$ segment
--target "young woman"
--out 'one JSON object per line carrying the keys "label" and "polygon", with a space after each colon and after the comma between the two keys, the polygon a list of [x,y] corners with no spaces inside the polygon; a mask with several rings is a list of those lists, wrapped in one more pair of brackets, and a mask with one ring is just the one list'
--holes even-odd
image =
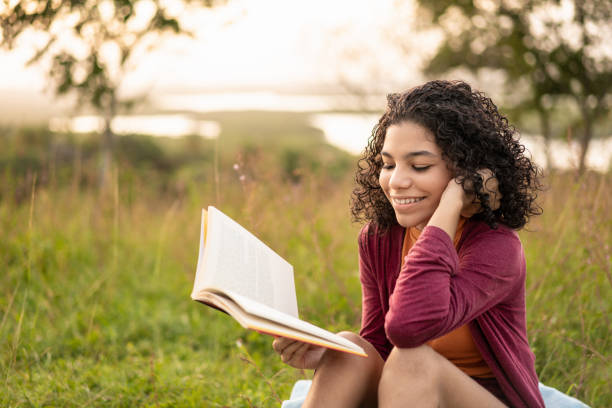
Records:
{"label": "young woman", "polygon": [[363,296],[362,325],[359,335],[346,332],[341,334],[365,348],[369,357],[365,358],[315,347],[283,338],[275,339],[273,346],[284,362],[295,367],[317,370],[303,407],[350,407],[369,406],[392,407],[543,407],[534,366],[534,357],[527,340],[525,316],[525,261],[523,249],[515,230],[523,227],[531,216],[541,212],[534,199],[539,188],[538,169],[523,153],[525,149],[517,140],[515,131],[490,99],[463,82],[432,81],[403,93],[388,95],[388,108],[380,119],[360,162],[351,210],[356,219],[367,221],[359,236],[360,276]]}

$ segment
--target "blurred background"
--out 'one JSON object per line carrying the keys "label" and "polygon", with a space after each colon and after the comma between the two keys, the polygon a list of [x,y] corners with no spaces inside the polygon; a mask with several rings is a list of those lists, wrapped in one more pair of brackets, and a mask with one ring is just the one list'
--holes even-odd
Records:
{"label": "blurred background", "polygon": [[359,330],[360,306],[356,237],[360,226],[351,222],[348,205],[358,157],[386,103],[386,96],[434,78],[462,79],[490,95],[517,130],[530,155],[544,170],[545,191],[539,199],[545,214],[534,219],[521,234],[528,258],[529,334],[541,380],[594,406],[609,406],[612,293],[612,202],[611,173],[612,141],[612,3],[608,0],[342,1],[218,0],[8,1],[0,3],[0,374],[0,404],[5,406],[85,405],[274,406],[287,396],[292,383],[311,374],[284,367],[271,350],[269,337],[243,331],[232,319],[189,301],[197,256],[200,209],[213,204],[240,222],[294,265],[301,316],[331,330]]}

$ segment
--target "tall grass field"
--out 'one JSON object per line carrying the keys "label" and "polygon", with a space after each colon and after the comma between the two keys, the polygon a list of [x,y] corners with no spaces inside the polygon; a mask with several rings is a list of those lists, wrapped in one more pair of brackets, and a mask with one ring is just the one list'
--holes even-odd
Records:
{"label": "tall grass field", "polygon": [[[324,144],[322,135],[297,114],[242,115],[240,127],[231,115],[222,118],[224,132],[217,142],[188,138],[174,140],[126,136],[118,141],[116,161],[104,188],[95,184],[98,170],[96,137],[50,134],[44,130],[0,129],[0,141],[5,148],[0,154],[0,406],[17,407],[99,406],[222,407],[275,407],[288,397],[293,382],[313,375],[284,365],[270,347],[273,338],[242,329],[232,318],[190,300],[198,252],[201,209],[213,204],[253,232],[294,266],[300,317],[332,331],[359,330],[360,296],[356,239],[360,226],[350,221],[349,200],[356,159]],[[527,294],[528,332],[540,380],[595,407],[612,407],[612,175],[588,173],[584,175],[550,173],[543,179],[546,187],[539,200],[545,212],[520,232],[528,263]],[[264,143],[245,137],[266,124]]]}

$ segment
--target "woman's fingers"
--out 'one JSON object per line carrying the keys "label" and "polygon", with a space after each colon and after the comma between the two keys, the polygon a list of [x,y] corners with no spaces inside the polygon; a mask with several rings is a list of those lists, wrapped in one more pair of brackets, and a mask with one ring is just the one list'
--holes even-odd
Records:
{"label": "woman's fingers", "polygon": [[272,344],[273,348],[278,354],[282,354],[283,350],[288,346],[297,341],[283,337],[275,337],[275,339]]}
{"label": "woman's fingers", "polygon": [[286,361],[286,363],[296,368],[307,369],[316,369],[325,351],[325,348],[317,346],[312,345],[307,343],[302,343],[293,353],[291,357]]}
{"label": "woman's fingers", "polygon": [[305,361],[304,357],[310,346],[308,343],[297,343],[297,347],[293,347],[289,350],[287,350],[287,356],[283,355],[283,361],[288,364],[295,367],[305,368],[304,365]]}
{"label": "woman's fingers", "polygon": [[315,369],[325,349],[322,347],[313,346],[309,344],[291,339],[280,337],[276,337],[272,344],[273,348],[280,356],[283,362],[293,367],[303,369]]}
{"label": "woman's fingers", "polygon": [[299,341],[294,341],[294,342],[288,345],[284,349],[281,354],[281,358],[283,362],[288,363],[289,363],[293,360],[294,354],[296,351],[306,343],[298,342]]}
{"label": "woman's fingers", "polygon": [[293,360],[294,353],[304,345],[308,346],[308,344],[291,339],[282,337],[277,337],[273,342],[273,349],[280,355],[282,362],[288,363]]}

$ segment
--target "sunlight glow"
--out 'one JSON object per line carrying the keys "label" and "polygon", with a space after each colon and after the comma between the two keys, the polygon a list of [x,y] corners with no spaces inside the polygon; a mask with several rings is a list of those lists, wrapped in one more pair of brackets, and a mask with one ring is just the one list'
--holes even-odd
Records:
{"label": "sunlight glow", "polygon": [[[419,41],[419,51],[408,55],[394,55],[389,44],[391,31],[401,32],[402,38],[412,38],[408,29],[411,15],[399,10],[394,0],[382,0],[376,3],[364,0],[340,0],[336,1],[314,0],[307,2],[272,0],[251,1],[245,0],[234,0],[210,9],[176,0],[166,0],[162,3],[169,8],[170,15],[176,15],[194,36],[159,35],[155,40],[155,46],[152,50],[146,45],[132,51],[133,61],[123,79],[120,94],[128,98],[153,91],[192,90],[215,90],[249,88],[263,89],[284,87],[307,89],[335,86],[344,79],[365,83],[375,73],[375,82],[383,87],[399,78],[410,78],[417,74],[414,57],[435,47],[422,46],[430,41]],[[56,46],[72,50],[78,58],[85,58],[89,46],[66,31],[79,16],[74,14],[54,23],[50,33],[29,32],[21,38],[20,46],[29,56],[44,45],[51,34],[58,38]],[[136,18],[129,28],[140,29],[150,21],[154,8],[150,0],[136,2]],[[0,65],[0,89],[13,86],[19,73],[14,70],[8,75],[6,64]],[[109,16],[114,7],[112,2],[106,0],[99,5],[102,14]],[[367,57],[376,61],[378,66],[374,69],[370,63],[357,70],[358,60]],[[85,35],[93,28],[86,25],[82,28]],[[41,61],[40,65],[47,68],[49,61]],[[5,55],[12,60],[14,51]],[[42,81],[46,80],[43,68]]]}
{"label": "sunlight glow", "polygon": [[[111,128],[114,133],[119,135],[136,134],[142,134],[155,136],[176,137],[191,135],[196,135],[211,139],[217,138],[221,131],[220,125],[214,121],[195,120],[186,115],[135,115],[125,116],[121,115],[114,118],[111,124]],[[54,132],[93,133],[102,133],[104,129],[104,119],[94,115],[85,115],[72,118],[60,117],[50,119],[49,129]]]}

